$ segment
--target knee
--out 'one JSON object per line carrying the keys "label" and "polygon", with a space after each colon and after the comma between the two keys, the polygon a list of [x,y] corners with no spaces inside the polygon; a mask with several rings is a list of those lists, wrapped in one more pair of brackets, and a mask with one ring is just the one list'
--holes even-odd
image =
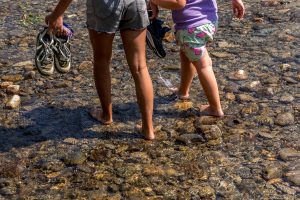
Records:
{"label": "knee", "polygon": [[142,64],[141,63],[139,64],[134,64],[130,66],[130,68],[132,75],[134,78],[142,76],[143,73],[147,72],[147,67],[146,63]]}

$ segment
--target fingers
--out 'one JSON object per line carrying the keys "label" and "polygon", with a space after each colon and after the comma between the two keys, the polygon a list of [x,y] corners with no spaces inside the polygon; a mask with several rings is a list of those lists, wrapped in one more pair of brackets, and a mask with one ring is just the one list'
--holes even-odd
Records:
{"label": "fingers", "polygon": [[245,9],[243,4],[234,4],[233,6],[233,10],[234,16],[240,19],[243,18],[243,17],[245,13]]}

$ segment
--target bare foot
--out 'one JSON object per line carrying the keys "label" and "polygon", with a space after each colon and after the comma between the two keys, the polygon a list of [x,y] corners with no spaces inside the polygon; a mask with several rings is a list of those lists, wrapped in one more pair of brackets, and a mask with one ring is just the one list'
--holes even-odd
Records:
{"label": "bare foot", "polygon": [[143,135],[146,140],[151,140],[155,139],[155,135],[154,132],[149,132],[142,130],[142,125],[137,124],[136,127],[137,131]]}
{"label": "bare foot", "polygon": [[210,105],[200,105],[199,108],[200,108],[200,112],[204,114],[205,115],[213,116],[218,117],[224,117],[224,114],[222,110],[213,110]]}
{"label": "bare foot", "polygon": [[178,99],[183,100],[189,100],[190,98],[189,99],[189,94],[183,95],[179,94],[179,89],[175,87],[176,88],[170,88],[171,91],[175,93]]}
{"label": "bare foot", "polygon": [[90,116],[94,119],[98,121],[104,125],[110,125],[113,121],[112,119],[108,117],[104,117],[103,114],[103,112],[97,108],[92,108],[89,114],[90,114]]}

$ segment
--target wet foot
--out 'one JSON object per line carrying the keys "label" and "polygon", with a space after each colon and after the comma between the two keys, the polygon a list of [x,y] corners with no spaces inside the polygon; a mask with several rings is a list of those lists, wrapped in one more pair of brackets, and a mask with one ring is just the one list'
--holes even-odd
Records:
{"label": "wet foot", "polygon": [[91,117],[104,125],[110,125],[113,121],[112,119],[108,117],[104,117],[103,114],[103,113],[100,109],[96,108],[92,108],[89,114],[90,114]]}
{"label": "wet foot", "polygon": [[178,99],[183,100],[189,100],[190,99],[189,94],[183,95],[179,94],[179,89],[177,88],[170,88],[171,91],[174,92],[174,93],[177,97]]}
{"label": "wet foot", "polygon": [[137,131],[142,134],[145,139],[147,140],[151,140],[155,139],[155,134],[152,130],[152,132],[142,130],[142,125],[137,124],[136,127]]}
{"label": "wet foot", "polygon": [[205,115],[217,117],[224,117],[224,114],[222,110],[213,110],[210,105],[200,105],[199,108],[200,108],[200,112]]}

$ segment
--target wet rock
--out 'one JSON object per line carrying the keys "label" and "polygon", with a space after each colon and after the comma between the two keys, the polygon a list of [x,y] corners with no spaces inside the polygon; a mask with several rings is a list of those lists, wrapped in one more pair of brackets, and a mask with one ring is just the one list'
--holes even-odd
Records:
{"label": "wet rock", "polygon": [[111,150],[107,149],[94,149],[92,150],[91,151],[89,157],[90,160],[97,162],[102,162],[104,161],[112,155],[112,154]]}
{"label": "wet rock", "polygon": [[91,70],[93,67],[93,63],[90,61],[84,61],[78,66],[78,70],[80,71]]}
{"label": "wet rock", "polygon": [[275,120],[275,124],[282,126],[285,126],[294,124],[294,115],[291,113],[282,113],[278,115]]}
{"label": "wet rock", "polygon": [[259,116],[255,116],[255,122],[262,125],[266,125],[270,126],[274,125],[274,119],[272,117],[264,116],[266,115],[261,115]]}
{"label": "wet rock", "polygon": [[218,139],[222,137],[222,133],[220,129],[217,125],[202,125],[200,128],[204,138],[209,141],[210,140],[214,140]]}
{"label": "wet rock", "polygon": [[279,152],[279,156],[282,160],[286,161],[290,161],[300,159],[300,152],[297,151],[297,150],[290,148],[283,148],[285,149],[281,149]]}
{"label": "wet rock", "polygon": [[224,91],[232,93],[237,93],[239,89],[239,85],[233,82],[229,82],[229,83],[225,85],[224,90]]}
{"label": "wet rock", "polygon": [[243,91],[250,92],[256,92],[260,90],[262,86],[260,82],[261,81],[253,81],[249,83],[248,83],[243,87],[241,87],[242,92]]}
{"label": "wet rock", "polygon": [[19,93],[20,90],[20,86],[18,85],[9,85],[6,89],[7,94],[15,94]]}
{"label": "wet rock", "polygon": [[198,193],[201,198],[213,198],[215,195],[215,191],[211,186],[207,185],[208,186],[200,186],[198,192],[200,193]]}
{"label": "wet rock", "polygon": [[17,190],[17,189],[14,182],[12,180],[3,178],[0,178],[0,194],[4,196],[8,196],[16,194]]}
{"label": "wet rock", "polygon": [[274,138],[274,135],[271,134],[266,132],[261,132],[257,134],[259,135],[259,136],[264,139],[270,139]]}
{"label": "wet rock", "polygon": [[36,76],[36,72],[34,71],[29,71],[24,74],[24,78],[25,80],[34,79]]}
{"label": "wet rock", "polygon": [[68,165],[77,165],[82,164],[86,161],[87,157],[81,150],[70,150],[72,151],[68,152],[64,158],[64,162]]}
{"label": "wet rock", "polygon": [[299,82],[291,77],[283,77],[284,80],[288,83],[292,84],[296,84]]}
{"label": "wet rock", "polygon": [[246,94],[238,94],[236,97],[236,98],[238,101],[247,102],[255,101],[255,98],[250,95]]}
{"label": "wet rock", "polygon": [[227,100],[234,101],[236,98],[234,94],[232,93],[227,93],[226,92],[225,97]]}
{"label": "wet rock", "polygon": [[228,77],[229,79],[234,80],[244,80],[248,79],[248,73],[246,71],[242,70],[240,70],[230,73],[230,75]]}
{"label": "wet rock", "polygon": [[285,177],[286,175],[288,181],[292,182],[294,185],[299,186],[300,186],[300,170],[293,170],[295,171],[290,171],[285,174]]}
{"label": "wet rock", "polygon": [[279,178],[281,177],[283,173],[282,171],[282,167],[278,165],[269,165],[271,166],[267,166],[263,171],[263,174],[262,174],[264,178],[264,179],[268,180],[272,179]]}
{"label": "wet rock", "polygon": [[49,159],[43,159],[41,160],[37,163],[37,167],[43,170],[47,170],[55,172],[57,172],[61,170],[65,167],[64,163],[60,160],[56,159],[52,159],[48,158]]}
{"label": "wet rock", "polygon": [[33,66],[33,62],[29,60],[28,61],[24,61],[20,62],[14,64],[13,67],[20,67]]}
{"label": "wet rock", "polygon": [[286,71],[291,69],[291,65],[286,63],[280,65],[280,69],[283,71]]}
{"label": "wet rock", "polygon": [[6,89],[8,86],[13,85],[13,82],[9,81],[5,81],[0,83],[0,88],[2,89]]}
{"label": "wet rock", "polygon": [[19,107],[21,103],[21,99],[19,95],[13,95],[8,101],[6,104],[6,107],[10,109],[15,109]]}
{"label": "wet rock", "polygon": [[294,97],[291,95],[285,95],[280,97],[280,101],[285,103],[289,103],[294,101]]}
{"label": "wet rock", "polygon": [[201,143],[205,142],[205,140],[201,135],[197,134],[185,134],[178,136],[176,139],[176,140],[185,144],[188,144]]}
{"label": "wet rock", "polygon": [[23,76],[18,74],[19,75],[5,75],[0,77],[1,80],[4,81],[8,81],[15,82],[23,80]]}
{"label": "wet rock", "polygon": [[270,76],[267,78],[262,80],[263,83],[266,84],[276,84],[280,81],[279,77],[275,76]]}
{"label": "wet rock", "polygon": [[198,118],[195,123],[196,128],[200,128],[203,125],[212,125],[216,123],[219,119],[217,117],[209,116],[202,116]]}

